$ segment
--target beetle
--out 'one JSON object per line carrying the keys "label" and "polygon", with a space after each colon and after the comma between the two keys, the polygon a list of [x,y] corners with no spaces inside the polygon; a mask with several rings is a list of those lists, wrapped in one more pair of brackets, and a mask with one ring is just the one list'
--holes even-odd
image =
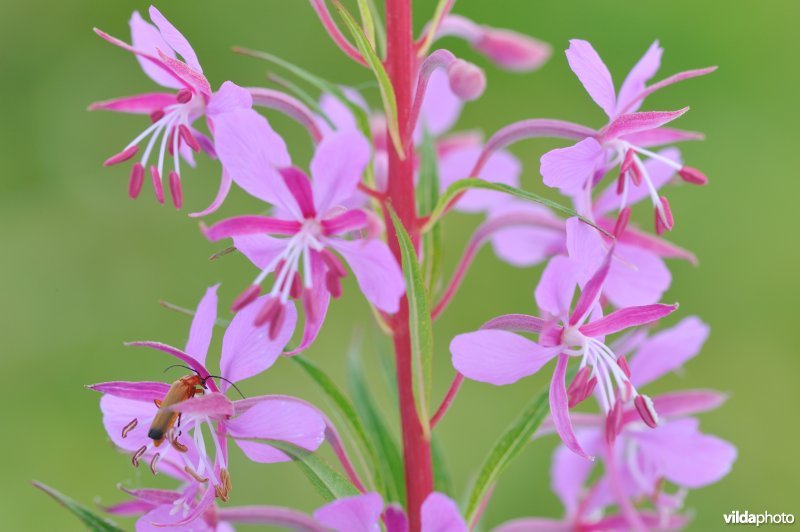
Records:
{"label": "beetle", "polygon": [[180,413],[169,410],[170,407],[183,401],[202,393],[207,388],[206,383],[207,378],[203,378],[198,374],[194,375],[187,375],[173,382],[163,400],[156,400],[155,404],[159,408],[150,426],[148,433],[148,437],[154,440],[154,445],[157,447],[163,443],[166,433],[177,423],[180,427]]}

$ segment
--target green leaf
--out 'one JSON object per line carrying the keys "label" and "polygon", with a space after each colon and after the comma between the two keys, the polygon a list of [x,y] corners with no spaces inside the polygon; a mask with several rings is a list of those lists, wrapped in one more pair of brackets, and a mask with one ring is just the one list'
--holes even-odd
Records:
{"label": "green leaf", "polygon": [[[418,196],[418,201],[421,213],[427,215],[431,213],[438,201],[440,188],[435,140],[428,130],[423,130],[423,139],[418,152],[420,157]],[[423,261],[422,270],[430,302],[433,298],[438,287],[441,275],[443,259],[443,241],[441,231],[441,225],[437,224],[431,230],[424,234],[422,242],[423,250]]]}
{"label": "green leaf", "polygon": [[97,515],[84,506],[63,494],[48,486],[38,482],[33,482],[33,485],[50,496],[75,515],[86,525],[89,530],[100,532],[122,532],[123,530],[115,525],[114,523]]}
{"label": "green leaf", "polygon": [[465,519],[468,523],[473,520],[485,496],[506,468],[528,443],[535,432],[549,411],[548,391],[546,389],[534,399],[500,437],[485,460],[468,495],[465,515]]}
{"label": "green leaf", "polygon": [[376,42],[375,37],[375,25],[370,8],[366,0],[358,0],[358,6],[359,12],[362,22],[363,32],[369,43],[372,48],[375,49]]}
{"label": "green leaf", "polygon": [[332,402],[346,423],[349,431],[358,441],[360,445],[367,453],[371,462],[372,469],[376,474],[376,480],[380,486],[385,483],[380,475],[381,469],[381,460],[376,451],[372,441],[368,436],[363,424],[350,400],[333,381],[330,377],[317,366],[303,356],[298,355],[291,358],[312,378]]}
{"label": "green leaf", "polygon": [[394,89],[382,62],[354,18],[338,0],[333,0],[334,5],[345,23],[353,38],[357,47],[376,77],[387,121],[387,128],[391,137],[396,151],[401,158],[405,158],[405,155],[399,131],[397,105]]}
{"label": "green leaf", "polygon": [[397,501],[405,505],[404,473],[402,460],[398,445],[385,423],[385,416],[379,411],[369,390],[363,371],[363,365],[356,349],[351,349],[348,355],[347,375],[348,379],[348,386],[356,408],[363,421],[368,434],[371,438],[380,458],[380,465],[385,488],[386,499],[390,501]]}
{"label": "green leaf", "polygon": [[375,27],[377,38],[377,45],[376,50],[380,56],[385,56],[386,48],[386,31],[381,18],[381,13],[374,0],[365,0],[370,9],[375,23]]}
{"label": "green leaf", "polygon": [[428,403],[431,393],[431,373],[433,346],[433,338],[431,316],[429,309],[429,302],[416,253],[409,236],[393,208],[389,204],[388,209],[395,229],[401,253],[402,268],[406,286],[406,291],[409,307],[409,325],[411,342],[414,394],[418,415],[425,435],[430,440],[430,416]]}
{"label": "green leaf", "polygon": [[267,440],[264,442],[288,454],[292,459],[296,463],[325,500],[329,502],[342,497],[354,496],[359,494],[358,490],[343,476],[335,470],[316,454],[284,441],[274,440]]}
{"label": "green leaf", "polygon": [[551,208],[570,217],[576,217],[609,237],[614,236],[590,220],[580,215],[572,209],[534,193],[503,184],[490,182],[475,178],[466,178],[457,181],[450,185],[440,197],[437,204],[424,227],[423,232],[428,230],[435,226],[446,211],[448,204],[460,193],[468,189],[483,189],[496,191],[508,194],[524,200],[536,202]]}
{"label": "green leaf", "polygon": [[335,97],[351,111],[354,115],[359,129],[367,138],[371,138],[371,131],[368,112],[358,105],[354,104],[345,94],[341,87],[314,74],[288,61],[267,52],[253,50],[235,46],[234,51],[240,54],[261,59],[281,67],[307,82],[323,92],[328,93]]}
{"label": "green leaf", "polygon": [[428,30],[422,43],[419,50],[419,57],[423,57],[427,55],[427,53],[434,41],[436,32],[439,27],[445,11],[445,8],[450,0],[439,0],[435,9],[433,16],[428,24]]}

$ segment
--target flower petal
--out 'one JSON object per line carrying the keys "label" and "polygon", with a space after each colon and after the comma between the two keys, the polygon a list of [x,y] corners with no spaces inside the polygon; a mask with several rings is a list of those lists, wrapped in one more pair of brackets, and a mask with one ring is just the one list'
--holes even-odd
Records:
{"label": "flower petal", "polygon": [[[110,439],[117,446],[128,451],[135,451],[141,447],[152,442],[148,435],[149,427],[158,409],[153,402],[147,402],[122,398],[111,395],[104,395],[100,400],[100,408],[103,415],[103,424]],[[122,438],[122,432],[135,418],[138,422],[134,428],[126,431],[126,437]]]}
{"label": "flower petal", "polygon": [[92,103],[89,107],[90,110],[105,110],[137,114],[149,114],[153,112],[175,103],[175,95],[170,93],[147,93],[137,95],[108,100]]}
{"label": "flower petal", "polygon": [[[560,445],[556,450],[553,456],[551,470],[551,488],[561,501],[567,516],[574,516],[584,495],[585,486],[589,476],[595,466],[594,462],[585,459],[577,455],[564,445]],[[582,443],[585,450],[593,455],[598,453],[601,446],[601,432],[596,429],[584,429],[576,432],[576,438]]]}
{"label": "flower petal", "polygon": [[216,392],[212,392],[201,395],[197,395],[166,408],[171,411],[186,414],[197,414],[209,417],[213,419],[224,419],[234,415],[234,406],[231,400],[226,397],[223,393]]}
{"label": "flower petal", "polygon": [[678,305],[655,304],[624,308],[613,312],[602,318],[591,322],[580,327],[580,332],[587,336],[596,337],[612,334],[628,328],[646,324],[654,322],[674,312],[678,307]]}
{"label": "flower petal", "polygon": [[575,305],[569,320],[570,325],[575,325],[581,322],[588,314],[598,301],[605,281],[609,272],[611,260],[614,252],[614,247],[612,246],[607,253],[606,257],[597,270],[587,282],[583,286],[579,297]]}
{"label": "flower petal", "polygon": [[522,314],[509,314],[496,317],[488,321],[481,326],[481,329],[487,329],[502,330],[512,332],[539,333],[545,329],[547,322],[541,318]]}
{"label": "flower petal", "polygon": [[323,219],[321,223],[326,236],[335,235],[366,228],[369,223],[369,213],[360,209],[349,209],[343,213],[331,218]]}
{"label": "flower petal", "polygon": [[604,141],[616,139],[628,135],[658,128],[682,116],[690,108],[686,107],[676,111],[651,111],[623,114],[618,117],[601,131],[601,137]]}
{"label": "flower petal", "polygon": [[[286,305],[284,322],[274,339],[270,338],[268,327],[254,325],[257,315],[270,295],[264,295],[254,301],[236,314],[227,329],[223,339],[220,366],[221,375],[232,382],[237,382],[260,373],[272,366],[286,345],[290,341],[296,327],[297,315],[294,305],[290,304]],[[227,383],[221,381],[221,389],[227,389]]]}
{"label": "flower petal", "polygon": [[663,50],[660,46],[656,39],[635,66],[631,70],[622,85],[620,89],[615,110],[617,113],[622,112],[635,112],[641,105],[642,99],[632,103],[632,100],[641,92],[645,89],[647,83],[656,73],[660,66]]}
{"label": "flower petal", "polygon": [[205,294],[198,305],[193,318],[186,347],[185,352],[193,357],[204,366],[208,349],[212,338],[214,325],[217,318],[217,290],[219,286],[218,284],[207,289]]}
{"label": "flower petal", "polygon": [[487,221],[483,227],[496,226],[490,237],[493,248],[498,257],[513,266],[520,267],[533,266],[564,249],[564,233],[562,220],[545,207],[534,203],[512,200],[494,206]]}
{"label": "flower petal", "polygon": [[687,390],[668,393],[659,395],[652,398],[654,408],[660,418],[691,415],[708,411],[715,409],[722,405],[727,399],[727,395],[713,390],[699,390]]}
{"label": "flower petal", "polygon": [[381,531],[380,522],[380,517],[383,510],[383,501],[379,493],[368,493],[361,495],[341,498],[323,506],[313,513],[314,518],[327,528],[339,532],[377,532]]}
{"label": "flower petal", "polygon": [[570,356],[562,353],[558,355],[556,366],[552,377],[549,394],[549,398],[551,413],[551,417],[555,429],[565,446],[570,450],[580,456],[589,460],[594,460],[594,458],[586,453],[581,446],[574,432],[570,418],[568,404],[568,399],[565,380],[566,376],[566,371],[569,361]]}
{"label": "flower petal", "polygon": [[442,493],[436,492],[432,492],[426,498],[421,507],[421,527],[424,532],[467,532],[468,528],[461,514],[457,504],[451,499]]}
{"label": "flower petal", "polygon": [[718,481],[729,473],[737,455],[737,450],[733,445],[719,438],[700,433],[697,419],[688,418],[669,422],[650,431],[637,432],[635,436],[642,453],[655,463],[663,477],[680,486],[690,488],[698,488]]}
{"label": "flower petal", "polygon": [[560,190],[563,194],[572,196],[580,192],[604,161],[605,153],[601,145],[593,138],[589,137],[580,141],[573,146],[551,150],[543,155],[540,160],[540,172],[546,185]]}
{"label": "flower petal", "polygon": [[571,39],[569,48],[566,52],[569,65],[593,100],[602,108],[609,117],[613,116],[616,106],[616,95],[611,75],[607,67],[589,42],[583,40]]}
{"label": "flower petal", "polygon": [[299,210],[277,169],[291,165],[291,160],[284,141],[271,127],[265,118],[252,109],[237,109],[213,116],[213,120],[216,151],[224,167],[236,184],[252,195],[262,200],[285,209],[297,218],[301,218]]}
{"label": "flower petal", "polygon": [[[251,406],[225,423],[230,436],[237,439],[237,443],[247,454],[249,449],[259,449],[248,444],[254,442],[239,441],[239,439],[262,439],[286,441],[309,451],[314,451],[323,443],[326,426],[324,419],[314,408],[303,403],[282,398],[274,398],[266,396],[260,398],[251,398],[247,400]],[[256,454],[261,462],[285,461],[289,458],[281,452],[273,448],[276,454],[268,455],[262,453]],[[238,401],[233,404],[238,405],[242,401]]]}
{"label": "flower petal", "polygon": [[669,287],[671,282],[671,275],[669,270],[661,259],[653,252],[632,246],[618,244],[615,248],[615,253],[603,291],[604,296],[617,308],[652,304],[658,302]]}
{"label": "flower petal", "polygon": [[660,127],[655,129],[651,129],[635,133],[625,135],[624,140],[634,145],[645,148],[693,140],[702,140],[706,137],[701,133],[665,127]]}
{"label": "flower petal", "polygon": [[142,18],[138,11],[134,11],[129,22],[132,48],[150,56],[149,58],[136,54],[136,58],[145,74],[158,84],[168,88],[179,89],[183,88],[184,84],[165,68],[156,64],[153,60],[157,57],[159,49],[168,54],[173,51],[164,40],[161,34],[156,27]]}
{"label": "flower petal", "polygon": [[[166,529],[162,524],[174,522],[176,520],[175,507],[173,504],[165,504],[156,507],[139,518],[136,523],[135,528],[136,532],[162,532]],[[181,531],[190,532],[217,532],[216,527],[212,526],[203,519],[199,518],[180,528]],[[212,492],[214,490],[207,490]]]}
{"label": "flower petal", "polygon": [[211,97],[207,106],[207,114],[212,118],[217,115],[238,110],[246,110],[252,108],[253,104],[252,94],[246,89],[241,87],[230,81],[226,81],[220,87]]}
{"label": "flower petal", "polygon": [[350,198],[355,191],[370,158],[370,147],[365,138],[358,131],[350,130],[330,134],[323,138],[316,150],[310,165],[314,202],[318,213],[324,215],[333,207]]}
{"label": "flower petal", "polygon": [[162,382],[146,382],[112,381],[108,382],[88,385],[87,388],[109,395],[121,398],[149,403],[163,399],[169,390],[170,385]]}
{"label": "flower petal", "polygon": [[[189,42],[154,6],[150,6],[149,11],[150,18],[159,30],[161,36],[171,49],[178,53],[182,58],[193,70],[202,73],[202,69],[195,53]],[[162,48],[163,52],[167,50]]]}
{"label": "flower petal", "polygon": [[645,341],[637,351],[636,355],[630,360],[630,365],[633,384],[638,387],[643,386],[671,371],[677,370],[693,357],[697,355],[708,337],[710,331],[709,326],[695,316],[691,316],[684,319],[673,327],[660,332]]}
{"label": "flower petal", "polygon": [[568,316],[577,281],[577,269],[574,262],[564,256],[558,255],[551,259],[544,270],[535,291],[535,299],[539,308],[553,316],[564,318]]}
{"label": "flower petal", "polygon": [[286,239],[276,238],[261,234],[253,234],[233,237],[234,246],[256,266],[260,269],[264,269],[281,253],[286,249],[287,242]]}
{"label": "flower petal", "polygon": [[499,385],[510,384],[535,373],[550,360],[558,354],[560,347],[544,347],[526,338],[504,330],[484,329],[455,336],[450,344],[453,365],[457,371],[469,379]]}
{"label": "flower petal", "polygon": [[205,237],[211,241],[215,241],[236,236],[255,235],[267,233],[272,234],[291,235],[295,234],[300,230],[301,226],[299,222],[292,220],[284,220],[262,216],[239,216],[220,221],[207,228],[203,231]]}
{"label": "flower petal", "polygon": [[378,308],[388,313],[398,312],[401,297],[405,294],[405,285],[402,273],[398,264],[385,242],[377,239],[347,241],[340,239],[328,239],[327,243],[341,254],[352,270],[360,288],[366,298]]}

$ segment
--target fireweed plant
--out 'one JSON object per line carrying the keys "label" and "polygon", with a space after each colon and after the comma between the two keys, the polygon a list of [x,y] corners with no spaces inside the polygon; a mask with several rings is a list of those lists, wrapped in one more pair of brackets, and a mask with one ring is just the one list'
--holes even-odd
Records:
{"label": "fireweed plant", "polygon": [[[231,289],[233,319],[217,318],[217,285],[207,289],[193,314],[188,343],[183,349],[154,341],[130,342],[168,355],[183,375],[172,382],[113,381],[88,386],[101,394],[100,407],[109,438],[132,462],[174,479],[173,489],[122,488],[130,498],[105,509],[110,515],[137,516],[137,530],[230,530],[236,523],[284,526],[300,530],[462,531],[476,528],[503,471],[530,441],[557,436],[562,443],[553,456],[550,484],[565,508],[561,516],[515,518],[494,530],[633,530],[682,527],[691,517],[682,505],[688,490],[716,482],[728,473],[737,455],[733,445],[701,432],[695,415],[721,406],[726,396],[712,390],[686,390],[648,396],[648,384],[698,355],[710,329],[693,315],[667,329],[658,324],[679,306],[660,302],[671,281],[667,260],[695,261],[694,255],[663,238],[675,223],[664,189],[679,182],[702,186],[708,179],[697,169],[684,165],[675,143],[703,138],[672,126],[688,110],[642,110],[647,96],[672,84],[713,72],[713,68],[685,71],[654,82],[663,50],[655,41],[616,88],[609,71],[589,41],[571,40],[565,58],[591,99],[607,114],[606,124],[583,125],[554,119],[528,118],[502,128],[486,140],[477,131],[452,131],[463,105],[482,96],[487,82],[482,68],[436,45],[442,36],[464,39],[482,62],[519,73],[537,70],[552,55],[549,45],[511,30],[488,27],[452,13],[454,0],[442,0],[418,36],[412,32],[410,0],[386,0],[384,14],[369,0],[358,1],[358,19],[336,0],[310,0],[322,26],[345,55],[369,71],[381,97],[376,109],[354,88],[334,84],[267,52],[236,50],[286,70],[289,77],[272,77],[278,88],[242,87],[229,80],[213,90],[189,41],[153,6],[147,19],[133,12],[130,43],[95,29],[101,38],[131,53],[159,91],[95,103],[90,108],[144,115],[141,128],[105,165],[131,164],[127,194],[136,199],[151,182],[156,200],[164,204],[165,188],[178,211],[194,164],[221,164],[221,183],[214,200],[189,216],[208,217],[221,206],[233,184],[265,203],[257,212],[201,222],[201,235],[241,253],[255,266],[252,276]],[[353,275],[379,326],[393,344],[402,451],[358,385],[350,398],[302,353],[316,339],[347,275]],[[447,309],[479,248],[488,242],[503,261],[521,268],[547,263],[533,293],[531,313],[501,315],[447,340],[456,377],[436,409],[431,394],[432,322]],[[499,439],[466,488],[454,489],[438,480],[445,475],[435,446],[435,429],[453,403],[465,378],[496,385],[526,386],[524,378],[543,370],[553,377]],[[327,503],[310,514],[276,506],[235,506],[236,476],[227,455],[233,444],[258,466],[290,460],[297,462]],[[296,397],[267,395],[239,397],[237,383],[290,359],[300,366],[326,393],[329,412]],[[567,207],[520,188],[521,164],[506,148],[519,141],[542,137],[564,139],[564,145],[540,157],[541,184],[563,193]],[[443,220],[453,209],[484,217],[449,281],[442,271]],[[290,116],[307,131],[315,147],[311,161],[298,161],[268,119],[274,111]],[[111,522],[42,485],[95,529],[117,529]],[[630,223],[631,211],[648,202],[653,213],[653,232]],[[207,357],[214,327],[224,331],[221,352]],[[338,461],[334,467],[314,452],[327,443]],[[571,411],[585,401],[591,411]],[[338,429],[327,414],[342,421]]]}

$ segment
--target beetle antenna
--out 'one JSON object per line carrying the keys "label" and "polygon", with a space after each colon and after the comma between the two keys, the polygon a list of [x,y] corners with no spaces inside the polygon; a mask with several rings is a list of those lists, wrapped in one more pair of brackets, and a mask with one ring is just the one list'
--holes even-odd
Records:
{"label": "beetle antenna", "polygon": [[195,373],[199,373],[196,370],[192,368],[182,364],[173,364],[175,365],[171,365],[164,369],[164,373],[173,368],[178,367],[184,368]]}
{"label": "beetle antenna", "polygon": [[243,394],[236,384],[229,380],[223,377],[214,375],[207,375],[209,376],[205,379],[210,378],[214,378],[222,380],[230,384],[240,395],[243,399],[246,399],[245,395]]}

